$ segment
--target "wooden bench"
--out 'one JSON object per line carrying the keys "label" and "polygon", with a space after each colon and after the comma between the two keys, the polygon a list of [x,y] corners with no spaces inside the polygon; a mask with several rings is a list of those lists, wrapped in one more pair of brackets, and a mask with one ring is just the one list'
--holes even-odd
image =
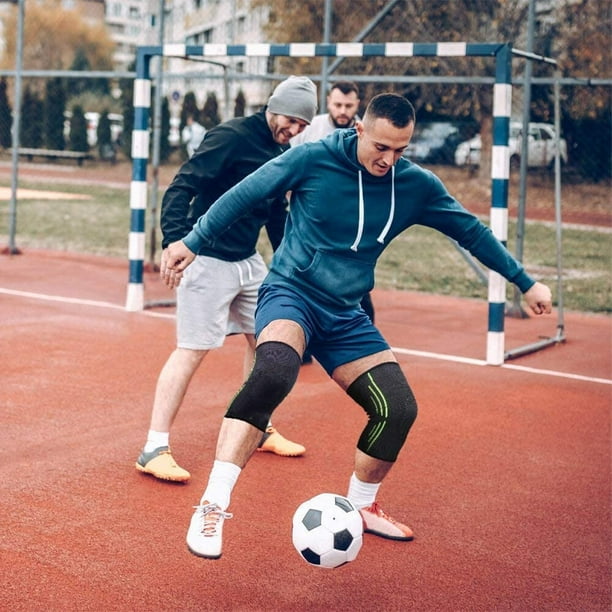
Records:
{"label": "wooden bench", "polygon": [[50,159],[66,159],[75,160],[80,167],[85,159],[93,159],[93,157],[90,153],[86,152],[63,150],[59,150],[36,148],[18,148],[18,155],[27,157],[29,161],[32,161],[34,157],[44,157]]}

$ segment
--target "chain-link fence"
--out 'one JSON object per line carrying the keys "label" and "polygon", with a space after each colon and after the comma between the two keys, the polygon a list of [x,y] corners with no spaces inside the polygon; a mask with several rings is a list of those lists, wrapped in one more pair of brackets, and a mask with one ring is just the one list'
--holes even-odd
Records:
{"label": "chain-link fence", "polygon": [[[86,163],[90,170],[112,163],[131,164],[131,135],[133,124],[133,77],[112,75],[105,79],[98,75],[66,76],[65,72],[23,77],[19,163],[46,162],[65,164]],[[490,199],[490,117],[456,116],[454,100],[468,88],[474,97],[485,97],[492,87],[490,83],[424,79],[422,83],[384,81],[378,84],[372,77],[354,76],[363,92],[360,111],[364,110],[368,94],[387,89],[402,91],[413,101],[418,112],[417,129],[407,151],[408,157],[425,166],[433,166],[444,178],[451,192],[467,205],[483,213]],[[565,79],[560,88],[562,108],[561,127],[561,152],[564,212],[567,220],[609,224],[609,191],[612,166],[612,127],[609,107],[610,86]],[[256,80],[261,91],[270,92],[276,82],[267,76],[247,75],[201,76],[197,80],[192,73],[181,85],[180,75],[173,75],[170,91],[161,97],[160,146],[159,164],[175,169],[187,156],[182,132],[188,115],[195,116],[207,129],[224,119],[256,110],[266,99],[249,100],[244,94]],[[538,218],[550,211],[556,138],[553,117],[553,85],[550,81],[532,85],[531,105],[527,152],[528,156],[529,204],[526,217]],[[0,76],[0,161],[10,162],[12,149],[12,118],[14,114],[14,74]],[[513,116],[510,133],[511,173],[509,206],[511,211],[517,200],[518,169],[522,150],[522,88],[520,83],[514,87]],[[599,118],[589,116],[574,118],[563,114],[563,106],[585,96],[598,98],[608,107]],[[440,104],[434,108],[420,103],[420,99],[431,99],[434,88]],[[224,95],[232,96],[227,104]]]}
{"label": "chain-link fence", "polygon": [[[23,72],[19,166],[25,169],[40,161],[46,165],[37,167],[39,178],[51,173],[53,169],[80,164],[89,177],[98,172],[101,181],[124,177],[127,186],[131,173],[131,140],[134,118],[133,75],[42,71],[33,75]],[[409,79],[387,75],[378,79],[365,75],[343,75],[357,81],[362,92],[361,114],[369,97],[382,90],[401,91],[411,99],[418,111],[418,127],[406,155],[423,166],[432,167],[453,194],[472,211],[487,216],[491,199],[490,158],[491,130],[490,113],[483,111],[480,117],[457,113],[457,97],[466,93],[484,100],[492,93],[492,79],[458,77]],[[610,227],[611,122],[609,109],[610,85],[566,79],[561,82],[561,141],[563,221]],[[159,124],[154,125],[155,112],[151,112],[151,131],[159,129],[160,171],[155,173],[161,190],[187,155],[181,133],[188,115],[196,116],[208,128],[222,120],[257,110],[282,75],[213,74],[196,76],[192,71],[183,81],[180,75],[163,75]],[[540,79],[532,85],[527,153],[528,157],[526,219],[554,220],[554,160],[553,79]],[[118,255],[127,253],[128,221],[122,217],[130,213],[126,186],[123,212],[107,236],[115,236],[96,245],[96,237],[78,244],[64,233],[71,225],[59,221],[48,228],[44,237],[32,235],[29,215],[18,213],[17,246],[51,246]],[[522,83],[515,83],[510,137],[511,167],[508,202],[510,215],[515,217],[520,197],[519,170],[522,148]],[[4,185],[9,183],[14,107],[15,75],[9,72],[0,77],[0,167],[5,167]],[[563,108],[586,96],[602,100],[603,109],[599,117],[573,117]],[[159,252],[159,233],[156,229],[158,210],[147,215],[150,264],[154,265]],[[2,233],[9,233],[9,210],[6,201],[0,204]],[[67,215],[60,205],[45,208],[45,215]],[[254,82],[265,95],[248,97]],[[420,100],[439,100],[435,107]],[[83,157],[74,158],[68,154],[77,153]]]}
{"label": "chain-link fence", "polygon": [[[133,120],[132,83],[130,78],[75,76],[53,76],[61,73],[51,73],[49,77],[39,76],[23,78],[19,144],[22,148],[86,153],[91,159],[106,159],[114,155],[125,160],[130,158],[130,133]],[[403,84],[400,78],[388,85],[378,84],[370,78],[363,88],[374,93],[387,89],[404,92],[418,110],[418,128],[410,148],[414,160],[420,163],[468,166],[472,171],[481,164],[481,140],[491,141],[480,135],[481,125],[489,126],[485,116],[456,115],[453,102],[459,88],[470,88],[476,97],[479,89],[490,89],[490,85],[443,81]],[[612,112],[610,108],[610,86],[564,79],[561,89],[561,156],[566,180],[573,183],[609,181],[612,171]],[[180,75],[172,75],[171,91],[162,97],[161,120],[161,161],[168,160],[172,152],[183,147],[181,132],[190,114],[208,129],[222,120],[254,111],[266,100],[260,95],[250,101],[246,96],[247,83],[260,80],[259,90],[271,90],[275,82],[266,77],[236,75],[223,78],[209,76],[196,79],[192,74],[181,83]],[[552,84],[532,85],[528,156],[528,164],[531,169],[552,167],[554,135]],[[7,157],[12,145],[12,125],[14,109],[14,76],[0,76],[0,152]],[[602,108],[600,116],[573,117],[563,112],[564,104],[585,96],[600,99]],[[516,89],[511,135],[512,163],[518,167],[521,140],[520,123],[523,112],[520,83]],[[441,103],[435,107],[420,104],[420,98],[431,99],[428,88],[435,88]],[[367,101],[364,97],[361,111]]]}

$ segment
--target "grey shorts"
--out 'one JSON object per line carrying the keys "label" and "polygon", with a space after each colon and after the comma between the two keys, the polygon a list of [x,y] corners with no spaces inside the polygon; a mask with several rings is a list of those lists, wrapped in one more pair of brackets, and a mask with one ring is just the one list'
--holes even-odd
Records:
{"label": "grey shorts", "polygon": [[258,289],[267,273],[267,267],[260,253],[256,254],[247,259],[235,262],[229,262],[205,256],[197,256],[186,270],[177,291],[176,329],[177,329],[177,347],[195,350],[213,349],[222,346],[226,335],[235,334],[254,334],[254,316],[257,300]]}

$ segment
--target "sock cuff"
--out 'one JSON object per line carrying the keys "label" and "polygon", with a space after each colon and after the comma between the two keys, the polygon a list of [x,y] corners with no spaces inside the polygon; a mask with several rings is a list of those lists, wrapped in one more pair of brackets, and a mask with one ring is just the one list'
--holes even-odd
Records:
{"label": "sock cuff", "polygon": [[169,432],[161,432],[153,430],[149,430],[147,435],[147,439],[145,445],[145,451],[151,451],[157,448],[165,446],[169,446]]}
{"label": "sock cuff", "polygon": [[368,483],[359,480],[355,473],[353,473],[350,479],[348,495],[347,496],[352,503],[359,509],[370,506],[375,501],[377,493],[381,483]]}
{"label": "sock cuff", "polygon": [[239,466],[230,462],[222,461],[218,460],[214,460],[213,469],[218,476],[223,476],[232,480],[235,482],[240,474],[242,470]]}

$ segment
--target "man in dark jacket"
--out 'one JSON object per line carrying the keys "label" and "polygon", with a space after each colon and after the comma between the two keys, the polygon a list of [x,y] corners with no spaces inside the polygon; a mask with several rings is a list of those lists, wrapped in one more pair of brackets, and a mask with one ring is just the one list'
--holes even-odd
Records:
{"label": "man in dark jacket", "polygon": [[[169,449],[169,433],[192,377],[207,352],[222,345],[227,334],[245,334],[247,345],[244,363],[245,378],[251,367],[255,350],[254,315],[259,286],[268,270],[256,247],[261,228],[265,226],[272,247],[276,249],[282,239],[287,212],[287,204],[284,198],[269,198],[261,201],[210,245],[202,248],[177,290],[177,346],[168,359],[158,378],[147,440],[136,466],[138,470],[164,480],[185,481],[190,478],[189,472],[177,465]],[[278,85],[269,100],[266,109],[248,117],[235,118],[209,130],[192,158],[183,164],[164,195],[161,208],[162,266],[166,257],[166,247],[187,235],[195,222],[225,192],[268,161],[286,150],[290,140],[309,124],[316,111],[316,87],[308,78],[292,76]],[[269,422],[258,449],[284,456],[298,456],[304,454],[305,447],[285,439]]]}

